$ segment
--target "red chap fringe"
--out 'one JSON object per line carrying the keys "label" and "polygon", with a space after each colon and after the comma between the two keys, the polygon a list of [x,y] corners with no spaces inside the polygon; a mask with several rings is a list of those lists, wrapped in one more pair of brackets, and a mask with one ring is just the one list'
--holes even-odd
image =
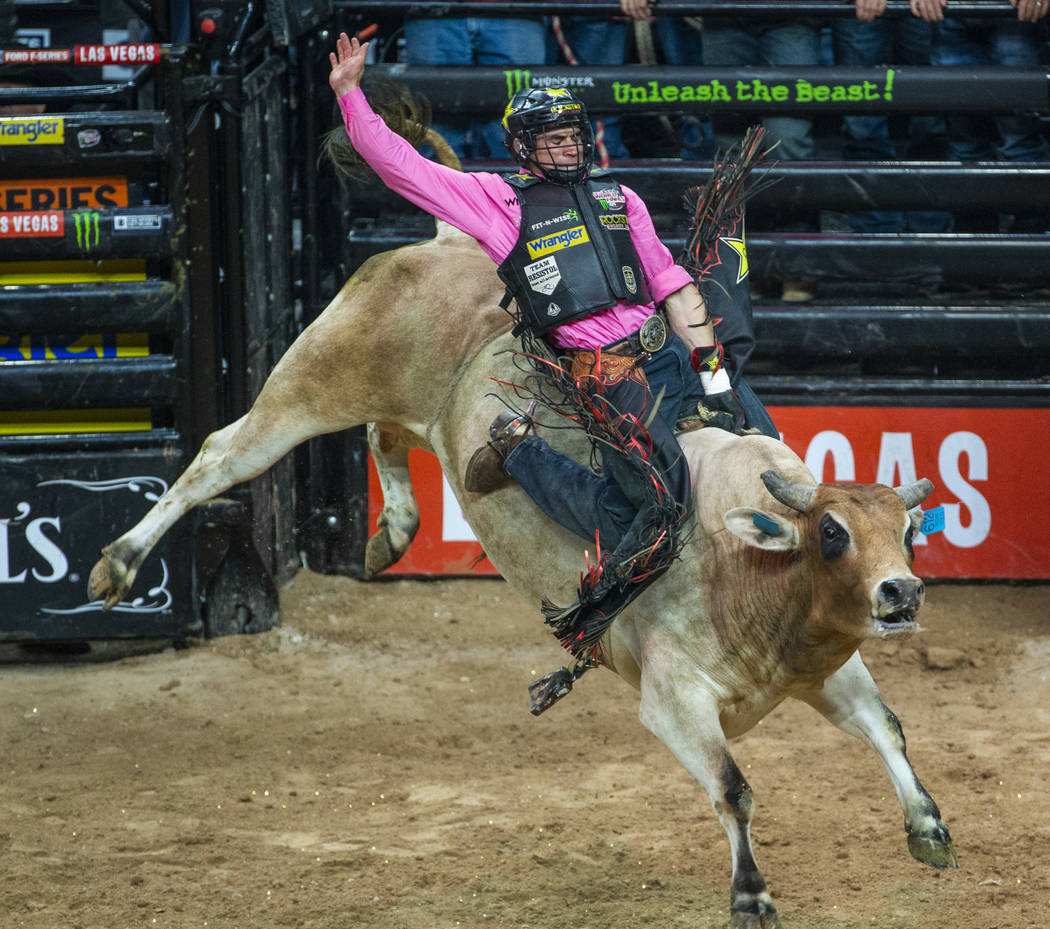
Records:
{"label": "red chap fringe", "polygon": [[[515,352],[516,363],[525,376],[520,384],[499,382],[513,389],[521,400],[534,400],[561,416],[568,428],[582,428],[592,440],[591,467],[599,467],[598,445],[610,446],[622,452],[643,476],[649,497],[647,508],[654,518],[630,540],[631,551],[607,551],[596,536],[594,563],[587,555],[587,570],[581,573],[577,601],[563,608],[545,598],[540,605],[546,622],[566,650],[574,657],[594,665],[602,663],[601,639],[619,613],[672,564],[684,543],[682,528],[684,512],[666,487],[658,470],[650,462],[651,440],[645,423],[615,409],[605,394],[603,380],[592,375],[575,380],[549,353],[541,343],[524,335],[524,352]],[[621,437],[626,431],[635,435],[626,444]],[[631,430],[622,430],[625,420],[630,420]]]}
{"label": "red chap fringe", "polygon": [[716,156],[712,173],[705,185],[686,189],[683,198],[684,207],[691,218],[691,227],[685,248],[679,258],[679,263],[698,277],[705,277],[716,255],[715,242],[724,229],[731,226],[736,216],[742,212],[747,201],[757,193],[775,184],[779,179],[770,177],[766,172],[758,176],[752,176],[752,169],[772,152],[776,145],[763,147],[766,130],[760,126],[751,126],[740,142],[734,145],[723,155]]}

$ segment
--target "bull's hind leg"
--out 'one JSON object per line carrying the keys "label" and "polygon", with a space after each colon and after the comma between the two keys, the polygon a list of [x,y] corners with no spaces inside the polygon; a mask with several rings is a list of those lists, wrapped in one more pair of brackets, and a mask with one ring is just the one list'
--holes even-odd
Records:
{"label": "bull's hind leg", "polygon": [[958,868],[956,852],[937,805],[918,779],[907,757],[905,740],[898,719],[882,702],[876,685],[857,652],[848,662],[826,681],[820,691],[803,698],[837,727],[867,743],[878,755],[890,776],[904,814],[909,852],[916,860],[937,868]]}
{"label": "bull's hind leg", "polygon": [[409,448],[420,443],[395,424],[369,423],[367,432],[369,446],[383,493],[384,505],[378,521],[379,530],[368,539],[364,562],[364,578],[370,579],[395,563],[403,556],[418,531],[420,516],[408,469],[408,456]]}
{"label": "bull's hind leg", "polygon": [[[144,560],[161,537],[189,510],[240,482],[250,479],[263,472],[299,443],[320,433],[342,428],[342,424],[319,420],[303,405],[272,402],[275,397],[264,388],[252,410],[230,425],[213,433],[206,439],[196,457],[172,486],[134,527],[102,550],[102,557],[91,570],[87,593],[92,601],[103,599],[105,609],[110,609],[119,603],[129,591]],[[289,394],[281,391],[281,398],[286,402]]]}
{"label": "bull's hind leg", "polygon": [[754,856],[750,833],[754,807],[751,788],[729,752],[714,702],[693,679],[684,679],[659,659],[654,661],[647,657],[643,664],[640,712],[641,722],[668,746],[685,768],[706,790],[713,808],[729,839],[732,857],[732,876],[730,908],[732,929],[778,929],[778,915]]}

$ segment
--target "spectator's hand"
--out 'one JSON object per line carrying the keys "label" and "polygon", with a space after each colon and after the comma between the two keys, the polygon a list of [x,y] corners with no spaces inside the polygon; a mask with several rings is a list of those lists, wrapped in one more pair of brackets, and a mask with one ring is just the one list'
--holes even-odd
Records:
{"label": "spectator's hand", "polygon": [[863,22],[871,22],[883,14],[886,8],[887,0],[855,0],[856,15],[857,19]]}
{"label": "spectator's hand", "polygon": [[911,12],[916,16],[928,22],[938,22],[944,20],[944,11],[947,6],[948,0],[910,0],[910,4]]}
{"label": "spectator's hand", "polygon": [[650,0],[620,0],[620,6],[622,13],[634,20],[647,21],[653,21],[653,17],[650,9]]}
{"label": "spectator's hand", "polygon": [[331,69],[329,80],[330,86],[338,98],[359,86],[365,67],[368,43],[361,44],[356,37],[350,39],[345,32],[341,32],[337,42],[337,53],[329,53]]}
{"label": "spectator's hand", "polygon": [[1017,17],[1019,21],[1026,22],[1036,22],[1046,16],[1048,9],[1047,0],[1010,0],[1012,6],[1017,9]]}

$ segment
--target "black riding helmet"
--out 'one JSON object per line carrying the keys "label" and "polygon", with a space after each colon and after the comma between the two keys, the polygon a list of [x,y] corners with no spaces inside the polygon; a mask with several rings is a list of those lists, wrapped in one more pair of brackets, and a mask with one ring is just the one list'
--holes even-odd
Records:
{"label": "black riding helmet", "polygon": [[[551,89],[527,88],[516,93],[508,103],[502,121],[506,133],[505,144],[512,157],[522,166],[536,154],[538,136],[553,129],[574,128],[579,129],[581,142],[579,159],[573,164],[555,168],[538,166],[534,163],[529,167],[551,182],[563,185],[579,183],[586,178],[592,166],[594,151],[593,133],[583,103],[568,90],[560,88]],[[520,142],[520,150],[515,151],[514,140]]]}

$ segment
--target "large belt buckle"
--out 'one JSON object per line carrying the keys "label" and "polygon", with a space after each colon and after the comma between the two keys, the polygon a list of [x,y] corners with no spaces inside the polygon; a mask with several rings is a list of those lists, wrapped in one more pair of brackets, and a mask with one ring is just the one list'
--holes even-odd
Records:
{"label": "large belt buckle", "polygon": [[664,346],[667,336],[667,325],[662,315],[654,314],[646,319],[638,331],[638,339],[639,345],[643,351],[649,354],[653,354],[658,351]]}

